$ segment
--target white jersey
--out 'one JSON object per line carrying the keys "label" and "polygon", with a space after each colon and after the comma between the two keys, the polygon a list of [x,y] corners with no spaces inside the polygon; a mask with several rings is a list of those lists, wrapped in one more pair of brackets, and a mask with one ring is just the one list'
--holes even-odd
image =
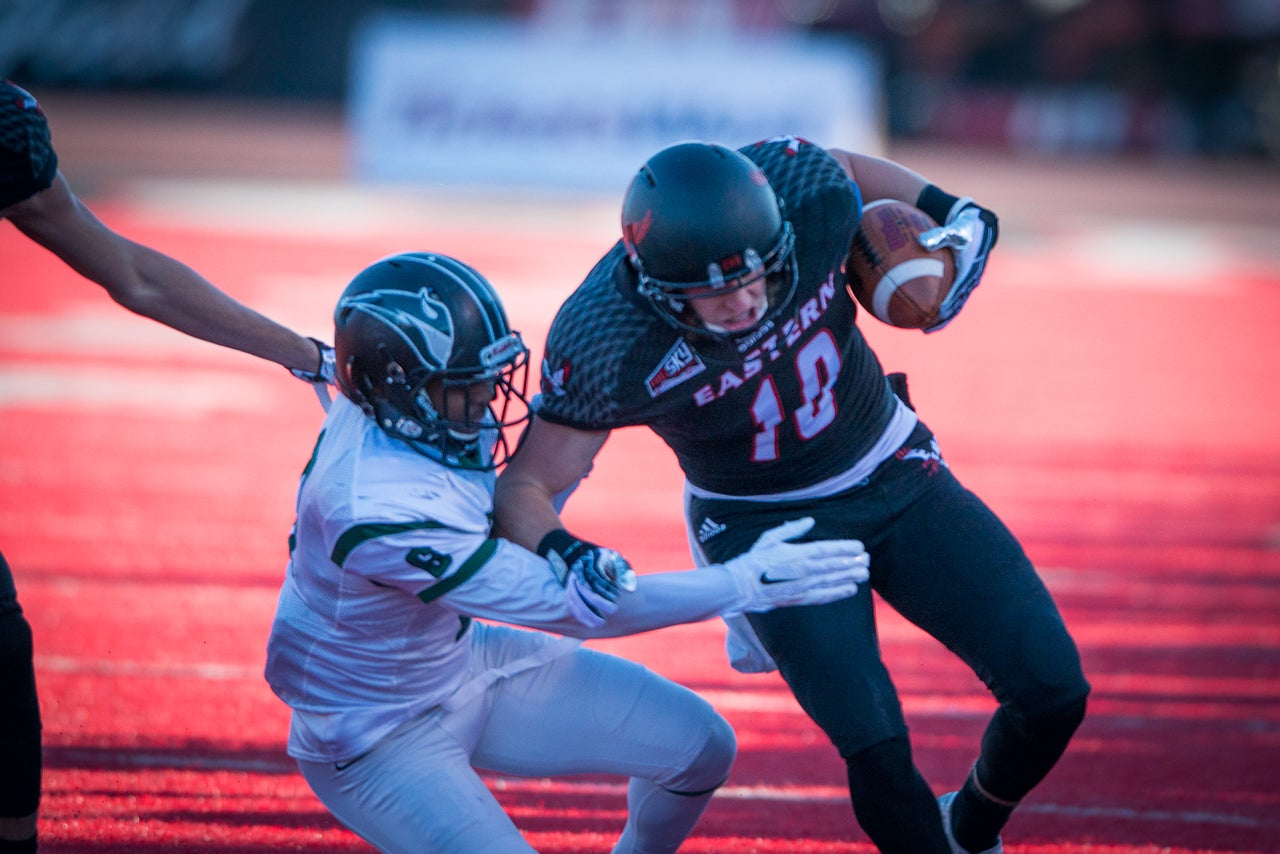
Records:
{"label": "white jersey", "polygon": [[342,762],[360,756],[401,723],[429,708],[463,700],[499,677],[520,671],[572,650],[579,642],[541,633],[522,659],[491,673],[473,654],[468,629],[473,616],[555,629],[575,625],[563,585],[544,559],[507,541],[490,538],[494,473],[447,468],[387,436],[351,402],[340,396],[333,404],[300,487],[292,551],[268,645],[266,678],[273,691],[293,709],[288,751],[295,758],[319,762]]}

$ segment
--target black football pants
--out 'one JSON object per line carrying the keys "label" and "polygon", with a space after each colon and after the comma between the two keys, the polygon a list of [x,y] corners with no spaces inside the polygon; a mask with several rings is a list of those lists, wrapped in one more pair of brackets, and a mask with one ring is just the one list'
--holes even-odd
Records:
{"label": "black football pants", "polygon": [[[976,495],[963,487],[933,452],[931,433],[921,424],[896,456],[883,463],[865,483],[836,496],[804,502],[775,503],[692,499],[691,522],[695,531],[707,517],[726,528],[702,545],[711,561],[723,561],[748,549],[760,533],[789,519],[812,516],[817,524],[803,539],[854,538],[862,540],[870,555],[871,586],[890,606],[948,647],[973,669],[1001,704],[1002,717],[1033,724],[1025,729],[1044,744],[1011,746],[1010,757],[982,755],[983,785],[1003,799],[1016,802],[1042,778],[1061,754],[1078,720],[1041,735],[1033,722],[1063,720],[1063,710],[1081,706],[1089,690],[1077,650],[1051,596],[1015,537]],[[897,693],[879,652],[872,598],[862,591],[852,598],[822,606],[787,608],[748,616],[754,629],[801,706],[824,731],[850,766],[851,780],[862,774],[853,764],[865,758],[880,772],[904,778],[885,781],[884,791],[910,790],[915,772],[908,750],[902,762],[885,761],[884,753],[870,748],[904,738],[907,729]],[[1003,739],[985,738],[989,750]],[[876,839],[884,851],[895,848]]]}
{"label": "black football pants", "polygon": [[0,818],[22,818],[36,811],[39,803],[42,765],[41,750],[41,720],[34,675],[32,633],[17,600],[13,575],[2,554],[0,554]]}

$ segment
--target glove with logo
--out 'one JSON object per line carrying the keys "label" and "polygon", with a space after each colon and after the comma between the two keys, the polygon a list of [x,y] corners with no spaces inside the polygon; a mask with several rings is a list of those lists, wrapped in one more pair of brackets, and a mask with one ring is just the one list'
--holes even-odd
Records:
{"label": "glove with logo", "polygon": [[777,607],[822,604],[855,595],[859,584],[869,579],[869,558],[862,543],[856,540],[823,540],[801,543],[788,543],[810,530],[814,524],[813,518],[804,518],[784,523],[763,533],[749,551],[724,563],[724,567],[732,574],[745,601],[741,610],[745,612],[765,611]]}
{"label": "glove with logo", "polygon": [[566,589],[571,610],[576,618],[588,627],[599,628],[617,610],[619,598],[623,592],[634,590],[636,586],[636,575],[626,560],[617,552],[577,538],[564,529],[556,529],[545,535],[537,548],[537,553],[548,561]]}
{"label": "glove with logo", "polygon": [[916,202],[917,207],[941,225],[920,234],[919,241],[926,250],[933,251],[945,247],[953,249],[955,263],[955,273],[952,286],[939,308],[937,322],[923,329],[927,333],[941,329],[956,316],[972,292],[980,282],[990,253],[998,238],[998,219],[993,212],[979,206],[970,197],[956,197],[944,192],[934,185],[929,185],[921,193]]}

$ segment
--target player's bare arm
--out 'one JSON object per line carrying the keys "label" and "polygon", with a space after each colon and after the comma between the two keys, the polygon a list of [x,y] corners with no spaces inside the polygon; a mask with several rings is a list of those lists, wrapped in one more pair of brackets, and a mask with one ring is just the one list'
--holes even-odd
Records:
{"label": "player's bare arm", "polygon": [[549,531],[564,527],[553,505],[554,496],[571,487],[586,473],[609,435],[609,431],[582,431],[534,417],[522,441],[520,452],[513,457],[498,477],[495,496],[495,535],[504,537],[534,551]]}
{"label": "player's bare arm", "polygon": [[635,590],[636,575],[626,558],[614,550],[576,536],[565,528],[556,510],[567,496],[590,469],[593,459],[607,438],[609,431],[584,431],[553,423],[534,417],[520,451],[499,477],[495,493],[494,528],[497,534],[524,546],[550,562],[563,575],[579,578],[586,587],[587,607],[600,618],[606,610],[613,609],[623,593]]}
{"label": "player's bare arm", "polygon": [[317,373],[322,357],[319,345],[234,300],[182,262],[126,238],[109,228],[75,195],[60,171],[50,186],[27,199],[0,210],[0,217],[11,221],[16,228],[86,278],[101,285],[117,303],[134,312],[197,338],[245,352],[299,371]]}
{"label": "player's bare arm", "polygon": [[902,165],[888,159],[833,148],[828,151],[858,186],[864,202],[880,199],[894,199],[915,203],[920,194],[929,183],[926,178]]}

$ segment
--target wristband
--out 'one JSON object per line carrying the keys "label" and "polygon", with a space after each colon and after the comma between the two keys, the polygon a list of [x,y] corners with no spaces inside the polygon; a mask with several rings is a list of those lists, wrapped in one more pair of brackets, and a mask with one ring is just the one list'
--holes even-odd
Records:
{"label": "wristband", "polygon": [[564,528],[550,530],[541,540],[535,550],[538,555],[545,558],[553,551],[563,557],[574,545],[581,542]]}
{"label": "wristband", "polygon": [[919,209],[928,215],[939,225],[946,224],[954,207],[961,199],[943,191],[935,185],[930,184],[921,191],[915,205]]}
{"label": "wristband", "polygon": [[318,365],[317,370],[313,372],[302,369],[289,368],[290,373],[297,378],[311,383],[329,383],[336,382],[336,355],[333,349],[323,342],[313,337],[308,337],[308,340],[316,345],[318,352]]}

